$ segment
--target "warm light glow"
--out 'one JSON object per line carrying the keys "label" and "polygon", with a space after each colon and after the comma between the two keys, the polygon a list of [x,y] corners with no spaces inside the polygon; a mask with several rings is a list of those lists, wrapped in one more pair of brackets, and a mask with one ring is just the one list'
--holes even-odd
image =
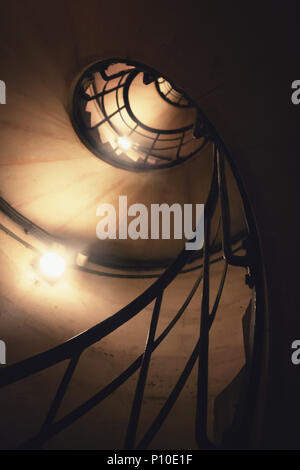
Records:
{"label": "warm light glow", "polygon": [[40,260],[40,266],[42,273],[47,277],[51,277],[49,278],[55,279],[59,278],[64,273],[66,266],[66,262],[64,258],[59,255],[55,253],[45,253]]}
{"label": "warm light glow", "polygon": [[125,137],[119,137],[118,140],[119,145],[125,150],[128,150],[131,146],[132,145],[130,141]]}

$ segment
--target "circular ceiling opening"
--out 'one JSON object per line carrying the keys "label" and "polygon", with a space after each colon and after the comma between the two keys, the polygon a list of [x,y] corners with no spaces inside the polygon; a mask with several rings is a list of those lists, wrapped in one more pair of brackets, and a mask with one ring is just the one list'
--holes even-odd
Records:
{"label": "circular ceiling opening", "polygon": [[73,95],[72,120],[75,130],[86,147],[99,158],[117,167],[134,171],[144,171],[171,167],[182,163],[200,153],[207,143],[206,130],[196,106],[186,94],[156,71],[138,63],[111,59],[94,64],[83,73],[78,81]]}

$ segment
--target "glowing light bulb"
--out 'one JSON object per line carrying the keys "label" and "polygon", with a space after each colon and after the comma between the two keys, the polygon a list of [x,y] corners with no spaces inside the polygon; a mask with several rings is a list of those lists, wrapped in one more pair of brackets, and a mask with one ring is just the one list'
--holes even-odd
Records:
{"label": "glowing light bulb", "polygon": [[59,278],[64,272],[66,268],[66,262],[64,258],[59,255],[55,253],[45,253],[40,260],[40,267],[42,272],[45,276],[50,278],[55,279]]}
{"label": "glowing light bulb", "polygon": [[131,146],[132,145],[130,141],[131,140],[129,140],[125,137],[119,137],[118,140],[119,145],[125,150],[128,150]]}

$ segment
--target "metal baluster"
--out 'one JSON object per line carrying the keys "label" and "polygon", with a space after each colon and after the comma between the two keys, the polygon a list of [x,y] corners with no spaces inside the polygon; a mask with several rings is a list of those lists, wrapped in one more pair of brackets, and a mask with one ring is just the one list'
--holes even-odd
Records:
{"label": "metal baluster", "polygon": [[209,277],[210,249],[210,238],[211,220],[215,210],[218,197],[217,170],[217,148],[214,144],[214,168],[209,196],[205,207],[204,234],[204,244],[203,281],[200,328],[198,366],[197,391],[197,401],[196,416],[195,431],[197,443],[200,448],[207,448],[209,444],[207,436],[207,410],[208,388],[208,362],[210,317],[209,316],[209,297],[210,281]]}
{"label": "metal baluster", "polygon": [[180,151],[182,147],[185,135],[185,130],[182,134],[182,136],[181,136],[179,145],[177,149],[176,159],[179,159],[180,157]]}
{"label": "metal baluster", "polygon": [[161,291],[157,297],[153,311],[152,317],[147,340],[145,352],[143,358],[140,372],[137,384],[130,417],[125,440],[125,449],[133,449],[135,442],[138,424],[141,408],[148,371],[151,357],[153,350],[155,335],[162,301],[163,291]]}
{"label": "metal baluster", "polygon": [[228,195],[227,188],[224,165],[224,157],[223,153],[218,148],[217,153],[218,179],[220,195],[221,211],[222,226],[223,234],[223,247],[224,255],[228,263],[228,264],[236,266],[249,266],[249,260],[247,255],[243,256],[237,256],[232,253],[231,243],[230,224],[230,215]]}
{"label": "metal baluster", "polygon": [[41,448],[43,444],[47,439],[47,432],[50,427],[54,421],[59,408],[66,393],[67,389],[76,367],[80,356],[81,352],[75,355],[70,361],[63,377],[60,383],[55,396],[52,403],[50,407],[46,418],[42,426],[40,431],[39,436],[35,443],[35,448]]}

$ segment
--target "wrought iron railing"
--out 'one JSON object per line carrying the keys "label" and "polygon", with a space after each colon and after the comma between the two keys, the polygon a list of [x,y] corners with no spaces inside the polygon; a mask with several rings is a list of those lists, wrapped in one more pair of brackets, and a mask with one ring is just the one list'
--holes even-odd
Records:
{"label": "wrought iron railing", "polygon": [[[123,384],[139,369],[139,374],[133,397],[131,411],[124,445],[125,449],[147,449],[170,412],[193,369],[197,363],[198,374],[197,387],[197,403],[195,411],[195,428],[196,438],[199,448],[212,448],[207,435],[208,365],[209,333],[216,315],[224,286],[228,265],[241,266],[248,270],[248,279],[252,279],[250,285],[262,294],[259,251],[253,218],[239,181],[247,222],[246,253],[240,256],[233,252],[230,230],[230,211],[224,166],[225,150],[222,143],[215,136],[214,151],[214,166],[210,189],[205,208],[205,235],[203,251],[203,264],[199,274],[191,290],[176,314],[159,336],[156,337],[156,330],[164,294],[166,289],[194,255],[193,251],[183,250],[176,259],[154,283],[130,303],[110,317],[66,342],[46,351],[12,365],[4,366],[0,371],[0,387],[4,387],[68,359],[68,365],[47,414],[43,424],[34,436],[22,443],[19,448],[23,449],[40,448],[52,437],[71,425],[82,416],[86,414]],[[154,306],[144,353],[137,357],[134,362],[118,376],[89,399],[60,419],[55,419],[82,353],[90,346],[98,342],[133,318],[153,301]],[[199,335],[193,350],[175,385],[161,409],[140,441],[136,442],[137,433],[149,366],[152,355],[183,315],[202,281],[202,298]],[[224,267],[222,276],[212,309],[210,309],[211,222],[215,213],[218,200],[220,202]],[[249,384],[250,395],[244,421],[250,427],[251,415],[255,402],[255,388],[257,384],[257,368],[260,358],[259,344],[263,326],[260,319],[255,319],[260,331],[255,333],[254,358],[255,367],[250,375]],[[259,299],[264,299],[260,293]]]}
{"label": "wrought iron railing", "polygon": [[193,105],[184,94],[178,91],[172,84],[162,77],[158,77],[155,81],[155,86],[157,91],[162,98],[170,104],[177,107],[184,108],[192,108]]}
{"label": "wrought iron railing", "polygon": [[[190,101],[184,93],[175,89],[173,85],[153,71],[142,65],[111,60],[98,63],[89,68],[80,78],[74,91],[72,115],[74,127],[83,143],[97,156],[113,165],[130,170],[141,171],[165,168],[177,165],[200,153],[208,141],[207,136],[198,130],[203,128],[201,118],[197,114],[195,104]],[[167,103],[178,108],[178,113],[184,108],[190,108],[193,112],[189,122],[180,127],[170,129],[155,127],[147,123],[147,119],[143,115],[143,120],[135,114],[130,98],[130,92],[134,86],[137,78],[142,76],[144,85],[153,84],[154,90]],[[124,152],[118,142],[119,137],[123,139],[124,135],[132,141],[129,148]],[[98,120],[91,125],[91,116]],[[117,71],[109,71],[114,67],[118,67]],[[197,127],[198,133],[194,133]]]}

